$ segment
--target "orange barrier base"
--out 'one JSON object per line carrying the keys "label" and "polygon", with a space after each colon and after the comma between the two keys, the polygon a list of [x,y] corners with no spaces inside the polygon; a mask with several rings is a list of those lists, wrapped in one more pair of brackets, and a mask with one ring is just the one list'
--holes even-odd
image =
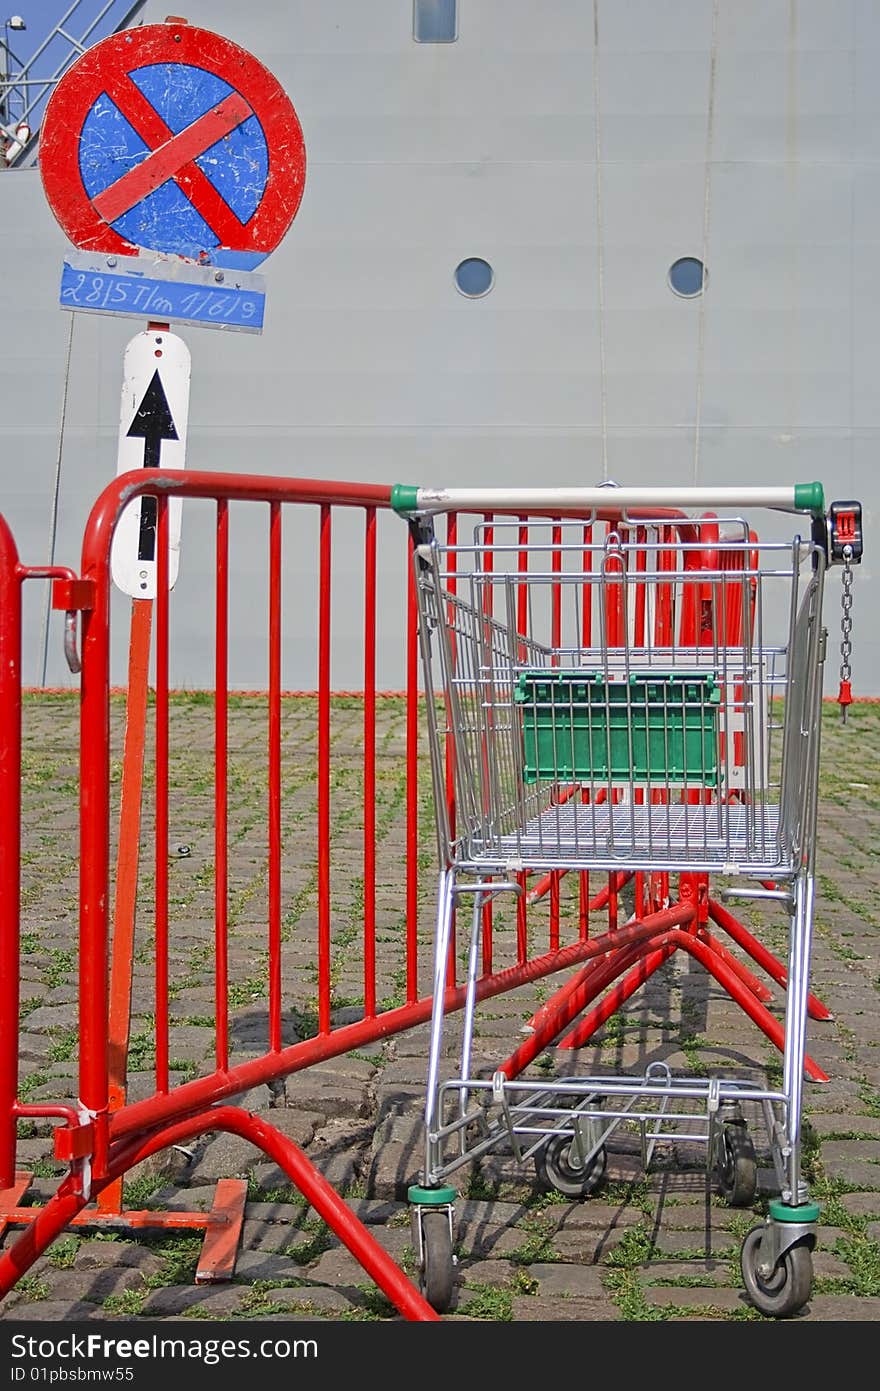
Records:
{"label": "orange barrier base", "polygon": [[[208,1212],[191,1212],[140,1210],[110,1211],[94,1208],[86,1208],[71,1220],[69,1226],[136,1231],[150,1229],[183,1230],[204,1230],[204,1238],[195,1276],[196,1284],[217,1283],[232,1279],[245,1215],[248,1183],[239,1179],[222,1179],[217,1183],[211,1208]],[[18,1171],[13,1187],[0,1190],[0,1240],[9,1227],[26,1225],[34,1221],[40,1208],[20,1205],[34,1176],[29,1171]]]}

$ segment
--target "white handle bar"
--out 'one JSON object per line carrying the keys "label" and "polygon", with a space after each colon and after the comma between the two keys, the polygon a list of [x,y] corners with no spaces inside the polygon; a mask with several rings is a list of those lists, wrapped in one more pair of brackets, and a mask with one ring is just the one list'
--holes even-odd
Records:
{"label": "white handle bar", "polygon": [[451,511],[480,512],[590,511],[599,510],[627,511],[631,509],[740,509],[761,507],[790,512],[808,512],[821,516],[824,511],[824,495],[822,483],[814,483],[777,486],[733,487],[635,487],[611,485],[587,487],[526,488],[427,488],[396,484],[392,490],[392,507],[403,515]]}

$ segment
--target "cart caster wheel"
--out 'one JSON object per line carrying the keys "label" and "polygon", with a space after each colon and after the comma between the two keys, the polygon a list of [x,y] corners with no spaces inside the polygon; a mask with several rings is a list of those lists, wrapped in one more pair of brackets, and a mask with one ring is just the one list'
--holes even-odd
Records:
{"label": "cart caster wheel", "polygon": [[448,1311],[451,1304],[454,1284],[454,1263],[449,1216],[447,1210],[439,1211],[422,1211],[421,1218],[423,1255],[419,1276],[420,1293],[437,1313],[442,1314]]}
{"label": "cart caster wheel", "polygon": [[811,1249],[803,1242],[799,1242],[785,1251],[770,1274],[759,1273],[758,1260],[761,1242],[765,1227],[761,1225],[752,1229],[745,1238],[741,1251],[741,1270],[746,1290],[754,1306],[763,1314],[781,1318],[795,1313],[809,1300],[813,1277]]}
{"label": "cart caster wheel", "polygon": [[717,1140],[715,1171],[719,1192],[731,1207],[749,1207],[755,1200],[757,1189],[757,1157],[752,1139],[743,1123],[725,1123],[721,1128]]}
{"label": "cart caster wheel", "polygon": [[561,1132],[549,1140],[536,1157],[536,1170],[539,1180],[547,1186],[552,1187],[565,1196],[579,1198],[587,1196],[597,1188],[605,1172],[607,1157],[605,1147],[601,1147],[584,1167],[578,1164],[572,1150],[573,1136]]}

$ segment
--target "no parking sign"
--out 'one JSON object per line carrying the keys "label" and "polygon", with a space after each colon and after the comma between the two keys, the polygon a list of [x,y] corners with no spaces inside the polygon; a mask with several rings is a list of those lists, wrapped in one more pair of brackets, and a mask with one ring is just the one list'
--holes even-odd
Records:
{"label": "no parking sign", "polygon": [[47,199],[66,235],[80,249],[126,256],[150,250],[207,264],[250,270],[277,247],[298,210],[305,183],[305,148],[300,124],[292,103],[274,76],[252,55],[224,37],[176,20],[119,32],[90,47],[60,81],[47,106],[40,139],[40,170]]}

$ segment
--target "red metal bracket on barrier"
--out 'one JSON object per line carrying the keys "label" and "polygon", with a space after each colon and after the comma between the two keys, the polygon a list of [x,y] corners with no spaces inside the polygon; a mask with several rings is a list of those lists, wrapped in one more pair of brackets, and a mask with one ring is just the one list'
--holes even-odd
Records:
{"label": "red metal bracket on barrier", "polygon": [[75,1127],[61,1126],[55,1128],[53,1136],[54,1155],[59,1161],[67,1163],[86,1157],[92,1153],[94,1146],[94,1127],[90,1124]]}
{"label": "red metal bracket on barrier", "polygon": [[694,930],[699,926],[705,926],[709,919],[709,875],[704,873],[684,873],[679,876],[679,898],[684,902],[693,903],[695,907]]}
{"label": "red metal bracket on barrier", "polygon": [[94,609],[96,597],[96,584],[90,579],[63,578],[53,580],[53,608],[65,611],[64,651],[69,669],[76,675],[81,669],[81,662],[77,647],[77,629],[76,616],[78,612]]}
{"label": "red metal bracket on barrier", "polygon": [[52,607],[57,610],[72,611],[90,610],[94,608],[96,593],[95,583],[91,579],[79,578],[57,578],[53,581],[52,594]]}

